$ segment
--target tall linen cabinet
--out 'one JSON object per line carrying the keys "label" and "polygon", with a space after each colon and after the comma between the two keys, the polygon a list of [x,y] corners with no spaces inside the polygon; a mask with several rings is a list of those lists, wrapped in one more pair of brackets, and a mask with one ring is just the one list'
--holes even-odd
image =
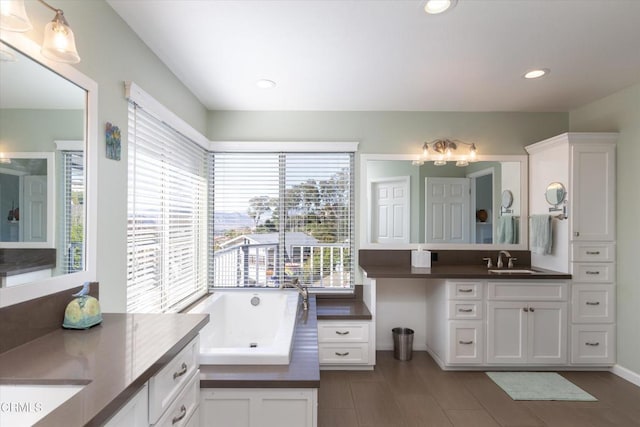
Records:
{"label": "tall linen cabinet", "polygon": [[[616,302],[615,281],[616,264],[615,237],[615,152],[618,133],[566,133],[525,147],[529,155],[529,205],[531,214],[552,214],[553,244],[551,254],[532,253],[532,265],[573,274],[570,292],[570,363],[575,365],[610,366],[615,363],[615,306]],[[545,197],[546,187],[553,182],[560,182],[567,190],[566,201],[551,213]]]}

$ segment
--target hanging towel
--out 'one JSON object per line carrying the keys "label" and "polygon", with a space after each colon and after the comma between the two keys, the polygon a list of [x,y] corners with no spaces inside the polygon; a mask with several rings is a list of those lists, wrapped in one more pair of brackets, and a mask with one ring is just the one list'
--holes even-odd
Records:
{"label": "hanging towel", "polygon": [[552,227],[551,223],[552,219],[550,215],[546,214],[542,214],[540,215],[532,215],[530,219],[531,225],[531,242],[530,244],[532,252],[538,254],[551,254],[552,242]]}
{"label": "hanging towel", "polygon": [[515,217],[510,215],[503,215],[498,218],[496,241],[496,243],[510,244],[517,243],[517,233]]}

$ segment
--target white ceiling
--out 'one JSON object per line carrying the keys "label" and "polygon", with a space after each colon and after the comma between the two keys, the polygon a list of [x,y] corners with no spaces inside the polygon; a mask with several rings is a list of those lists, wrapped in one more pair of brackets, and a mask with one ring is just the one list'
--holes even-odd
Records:
{"label": "white ceiling", "polygon": [[[211,110],[338,110],[457,111],[568,111],[640,81],[640,0],[459,0],[457,7],[443,15],[426,15],[422,0],[327,0],[323,1],[301,0],[280,1],[106,0],[114,9],[193,93]],[[526,70],[538,67],[551,68],[548,77],[532,81],[521,78]],[[277,81],[277,88],[268,90],[256,88],[255,81],[263,78]]]}

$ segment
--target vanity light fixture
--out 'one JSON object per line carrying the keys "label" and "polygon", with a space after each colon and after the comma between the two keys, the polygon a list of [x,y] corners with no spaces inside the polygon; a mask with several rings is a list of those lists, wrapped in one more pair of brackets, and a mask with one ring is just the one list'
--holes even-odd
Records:
{"label": "vanity light fixture", "polygon": [[9,31],[20,32],[25,32],[32,29],[32,25],[26,13],[24,0],[0,0],[0,29]]}
{"label": "vanity light fixture", "polygon": [[[446,165],[448,161],[456,161],[456,166],[463,167],[476,160],[477,156],[477,148],[475,144],[457,140],[448,139],[439,139],[429,142],[424,142],[422,149],[422,154],[420,158],[411,163],[415,165],[423,165],[426,161],[433,160],[435,166],[441,166]],[[458,149],[464,147],[468,147],[467,153],[458,154]]]}
{"label": "vanity light fixture", "polygon": [[527,72],[522,76],[526,79],[535,79],[540,78],[549,74],[550,70],[546,68],[543,68],[539,69],[534,69]]}
{"label": "vanity light fixture", "polygon": [[[44,40],[41,48],[41,52],[44,57],[58,62],[75,64],[81,61],[77,51],[73,32],[65,18],[62,10],[53,7],[42,0],[38,0],[41,4],[55,12],[55,15],[52,21],[46,24],[44,31]],[[24,32],[30,30],[32,26],[26,13],[23,0],[0,0],[0,28],[4,30],[11,31]]]}
{"label": "vanity light fixture", "polygon": [[429,14],[439,14],[447,11],[452,9],[457,4],[457,0],[427,0],[424,7],[425,12]]}

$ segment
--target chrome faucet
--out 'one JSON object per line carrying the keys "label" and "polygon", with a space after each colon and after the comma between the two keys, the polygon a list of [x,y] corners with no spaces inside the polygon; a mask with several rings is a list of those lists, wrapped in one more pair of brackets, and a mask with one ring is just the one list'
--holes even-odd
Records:
{"label": "chrome faucet", "polygon": [[304,286],[299,283],[299,279],[296,277],[289,282],[285,282],[280,286],[280,290],[284,288],[289,284],[293,286],[302,296],[303,310],[308,310],[308,301],[309,297],[308,288]]}
{"label": "chrome faucet", "polygon": [[504,255],[508,258],[510,259],[511,258],[511,254],[508,251],[500,250],[497,259],[497,264],[496,264],[499,269],[504,267],[503,261],[502,259],[502,255]]}

